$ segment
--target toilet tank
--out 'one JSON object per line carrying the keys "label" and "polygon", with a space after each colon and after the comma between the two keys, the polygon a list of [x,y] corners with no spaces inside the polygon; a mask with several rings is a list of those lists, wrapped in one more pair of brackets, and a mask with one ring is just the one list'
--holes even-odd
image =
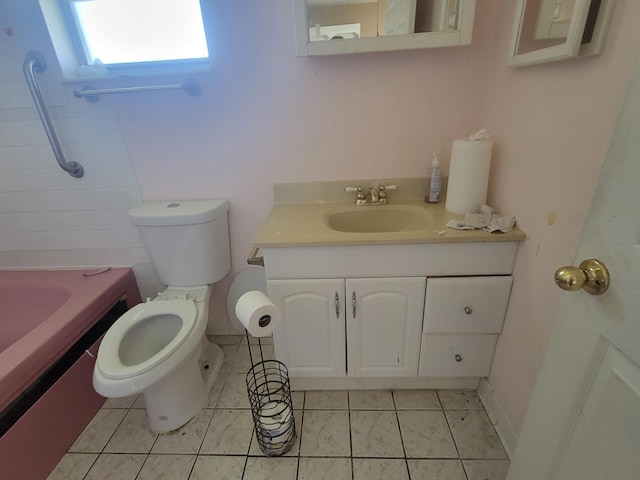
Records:
{"label": "toilet tank", "polygon": [[223,278],[231,269],[227,212],[229,208],[228,200],[213,199],[166,202],[146,202],[130,210],[129,214],[138,229],[152,261],[162,282],[170,286],[187,287],[211,284]]}

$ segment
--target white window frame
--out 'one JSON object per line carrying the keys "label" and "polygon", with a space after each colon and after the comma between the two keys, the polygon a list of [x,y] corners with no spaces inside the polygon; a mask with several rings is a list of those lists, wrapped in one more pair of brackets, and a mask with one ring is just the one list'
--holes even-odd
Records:
{"label": "white window frame", "polygon": [[109,64],[104,68],[88,74],[86,67],[89,62],[79,28],[73,17],[71,3],[78,0],[39,0],[40,7],[46,24],[64,77],[66,81],[75,82],[85,81],[89,79],[117,78],[123,75],[137,77],[155,76],[198,73],[210,71],[211,50],[206,21],[207,15],[205,1],[200,3],[209,55],[205,58],[169,60],[157,60],[145,62],[114,64]]}

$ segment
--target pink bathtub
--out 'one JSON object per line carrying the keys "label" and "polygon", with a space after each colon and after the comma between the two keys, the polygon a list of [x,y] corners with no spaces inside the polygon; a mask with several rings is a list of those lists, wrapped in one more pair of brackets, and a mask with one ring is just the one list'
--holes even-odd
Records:
{"label": "pink bathtub", "polygon": [[[81,271],[69,270],[35,271],[0,271],[0,412],[7,412],[29,392],[54,370],[61,368],[59,364],[93,334],[97,339],[100,333],[95,333],[114,306],[123,300],[130,307],[140,302],[140,296],[133,273],[129,268],[115,269],[92,276],[83,276]],[[75,363],[65,368],[60,377],[0,438],[0,479],[11,472],[10,478],[45,478],[104,401],[92,389],[91,374],[99,340],[91,339],[92,344],[86,347]]]}

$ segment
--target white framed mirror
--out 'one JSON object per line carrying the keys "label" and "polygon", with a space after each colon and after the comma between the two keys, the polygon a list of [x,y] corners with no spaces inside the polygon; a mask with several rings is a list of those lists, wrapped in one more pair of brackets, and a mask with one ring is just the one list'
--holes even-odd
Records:
{"label": "white framed mirror", "polygon": [[296,48],[296,56],[326,55],[441,47],[471,44],[476,0],[293,0]]}
{"label": "white framed mirror", "polygon": [[518,0],[507,66],[517,67],[561,60],[582,56],[598,54],[601,52],[615,0]]}

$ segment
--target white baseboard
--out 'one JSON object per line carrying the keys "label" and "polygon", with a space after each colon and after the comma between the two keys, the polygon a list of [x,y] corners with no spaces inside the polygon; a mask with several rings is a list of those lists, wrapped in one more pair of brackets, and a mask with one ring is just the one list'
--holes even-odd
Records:
{"label": "white baseboard", "polygon": [[502,406],[495,395],[487,379],[483,378],[480,382],[478,393],[493,424],[496,431],[502,442],[508,456],[511,458],[516,446],[518,438],[517,435],[504,412]]}
{"label": "white baseboard", "polygon": [[478,377],[386,377],[379,378],[371,377],[298,377],[290,374],[291,390],[340,390],[347,389],[351,390],[362,389],[462,389],[477,390],[479,382]]}

